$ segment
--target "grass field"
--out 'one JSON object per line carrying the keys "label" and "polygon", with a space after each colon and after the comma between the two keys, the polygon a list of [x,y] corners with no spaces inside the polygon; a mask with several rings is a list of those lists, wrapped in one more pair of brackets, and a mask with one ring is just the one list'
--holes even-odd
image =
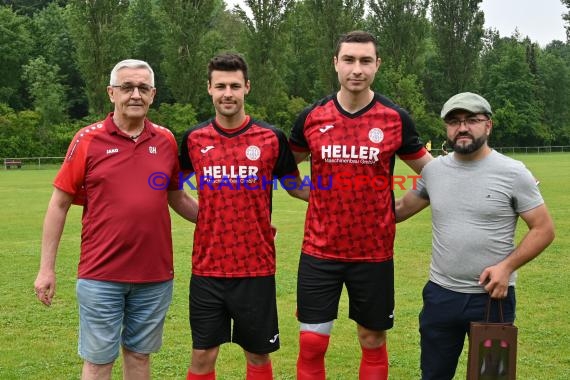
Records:
{"label": "grass field", "polygon": [[[56,170],[0,170],[0,258],[4,267],[0,274],[1,289],[0,320],[2,343],[0,347],[0,380],[79,379],[81,361],[76,352],[78,318],[75,297],[75,278],[80,244],[81,208],[71,207],[57,261],[58,284],[55,300],[50,308],[43,307],[34,297],[33,284],[38,268],[41,232],[44,214],[52,190],[51,183]],[[555,242],[537,259],[520,270],[517,292],[518,308],[516,324],[519,328],[518,378],[524,380],[570,380],[570,304],[569,281],[570,223],[568,219],[570,208],[570,154],[517,155],[541,182],[541,190],[555,220],[557,236]],[[431,242],[430,214],[427,210],[398,226],[396,242],[396,312],[395,327],[389,332],[390,379],[419,379],[419,339],[417,317],[421,307],[421,291],[427,277]],[[274,223],[279,230],[277,239],[278,259],[277,290],[282,348],[273,355],[275,379],[294,379],[298,332],[295,310],[296,271],[302,237],[306,204],[289,197],[281,188],[274,195]],[[163,349],[153,357],[153,379],[185,379],[191,346],[187,304],[193,225],[173,215],[176,275],[174,299],[167,318]],[[347,318],[346,298],[343,294],[339,319],[335,324],[327,358],[328,379],[356,379],[360,352],[356,338],[354,323]],[[243,379],[245,364],[241,349],[233,344],[223,346],[217,365],[218,379]],[[460,361],[456,379],[465,379],[466,350]],[[410,171],[398,162],[395,174],[406,175]],[[121,379],[121,361],[114,368],[114,378]],[[519,238],[526,228],[521,221],[518,232]],[[302,172],[306,175],[308,167],[303,165]]]}

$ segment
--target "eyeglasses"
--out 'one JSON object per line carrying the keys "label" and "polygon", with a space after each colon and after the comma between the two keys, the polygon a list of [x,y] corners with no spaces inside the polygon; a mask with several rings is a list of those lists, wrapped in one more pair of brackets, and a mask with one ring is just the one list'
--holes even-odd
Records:
{"label": "eyeglasses", "polygon": [[477,125],[483,122],[491,120],[489,119],[482,119],[474,117],[468,117],[470,118],[462,119],[449,119],[444,121],[448,126],[453,127],[458,127],[463,123],[468,127],[472,127]]}
{"label": "eyeglasses", "polygon": [[115,88],[119,88],[122,93],[127,94],[132,94],[136,88],[138,89],[139,93],[143,95],[147,95],[151,93],[151,92],[154,87],[150,86],[151,85],[145,84],[135,85],[127,83],[123,83],[125,84],[117,85],[112,85],[111,87]]}

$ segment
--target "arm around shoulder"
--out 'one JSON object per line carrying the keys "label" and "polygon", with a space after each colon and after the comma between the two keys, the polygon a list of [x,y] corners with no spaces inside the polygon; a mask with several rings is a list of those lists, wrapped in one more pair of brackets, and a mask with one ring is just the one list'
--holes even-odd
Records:
{"label": "arm around shoulder", "polygon": [[417,159],[411,160],[404,160],[404,161],[415,173],[420,174],[424,166],[434,159],[433,157],[430,153],[426,151],[426,154],[425,154],[421,157]]}
{"label": "arm around shoulder", "polygon": [[198,208],[198,201],[192,197],[183,190],[168,191],[168,202],[170,207],[179,215],[185,219],[193,223],[197,223]]}
{"label": "arm around shoulder", "polygon": [[401,222],[416,214],[425,208],[430,204],[429,200],[425,199],[421,197],[413,191],[409,189],[404,195],[404,196],[396,200],[395,204],[396,222]]}
{"label": "arm around shoulder", "polygon": [[297,164],[305,160],[306,160],[310,153],[311,152],[306,152],[292,151],[294,157]]}
{"label": "arm around shoulder", "polygon": [[302,180],[299,176],[292,178],[285,178],[281,179],[282,185],[291,196],[308,202],[309,198],[310,189],[310,185],[303,184]]}

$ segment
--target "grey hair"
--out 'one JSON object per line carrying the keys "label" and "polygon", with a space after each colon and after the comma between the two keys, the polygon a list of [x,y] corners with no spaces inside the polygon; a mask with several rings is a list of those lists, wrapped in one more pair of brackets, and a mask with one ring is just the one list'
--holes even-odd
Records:
{"label": "grey hair", "polygon": [[128,59],[121,61],[115,65],[111,72],[110,77],[110,86],[116,85],[117,75],[118,71],[124,68],[133,68],[137,69],[140,68],[147,69],[150,73],[151,86],[154,87],[154,72],[150,65],[146,62],[141,60],[133,59]]}

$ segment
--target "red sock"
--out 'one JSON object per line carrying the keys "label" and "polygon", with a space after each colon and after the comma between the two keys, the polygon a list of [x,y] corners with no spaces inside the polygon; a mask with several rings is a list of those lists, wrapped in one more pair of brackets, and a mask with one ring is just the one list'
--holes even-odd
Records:
{"label": "red sock", "polygon": [[297,364],[297,380],[325,380],[325,365],[324,358],[328,347],[330,336],[307,331],[301,331],[299,343],[299,354]]}
{"label": "red sock", "polygon": [[388,380],[388,352],[387,354],[386,343],[380,347],[373,349],[369,349],[362,347],[362,356],[359,373],[359,380]]}
{"label": "red sock", "polygon": [[215,371],[211,372],[207,374],[196,374],[192,373],[189,368],[187,375],[186,380],[216,380],[216,378]]}
{"label": "red sock", "polygon": [[259,366],[247,363],[247,371],[246,380],[273,380],[272,366],[271,361],[267,363]]}

